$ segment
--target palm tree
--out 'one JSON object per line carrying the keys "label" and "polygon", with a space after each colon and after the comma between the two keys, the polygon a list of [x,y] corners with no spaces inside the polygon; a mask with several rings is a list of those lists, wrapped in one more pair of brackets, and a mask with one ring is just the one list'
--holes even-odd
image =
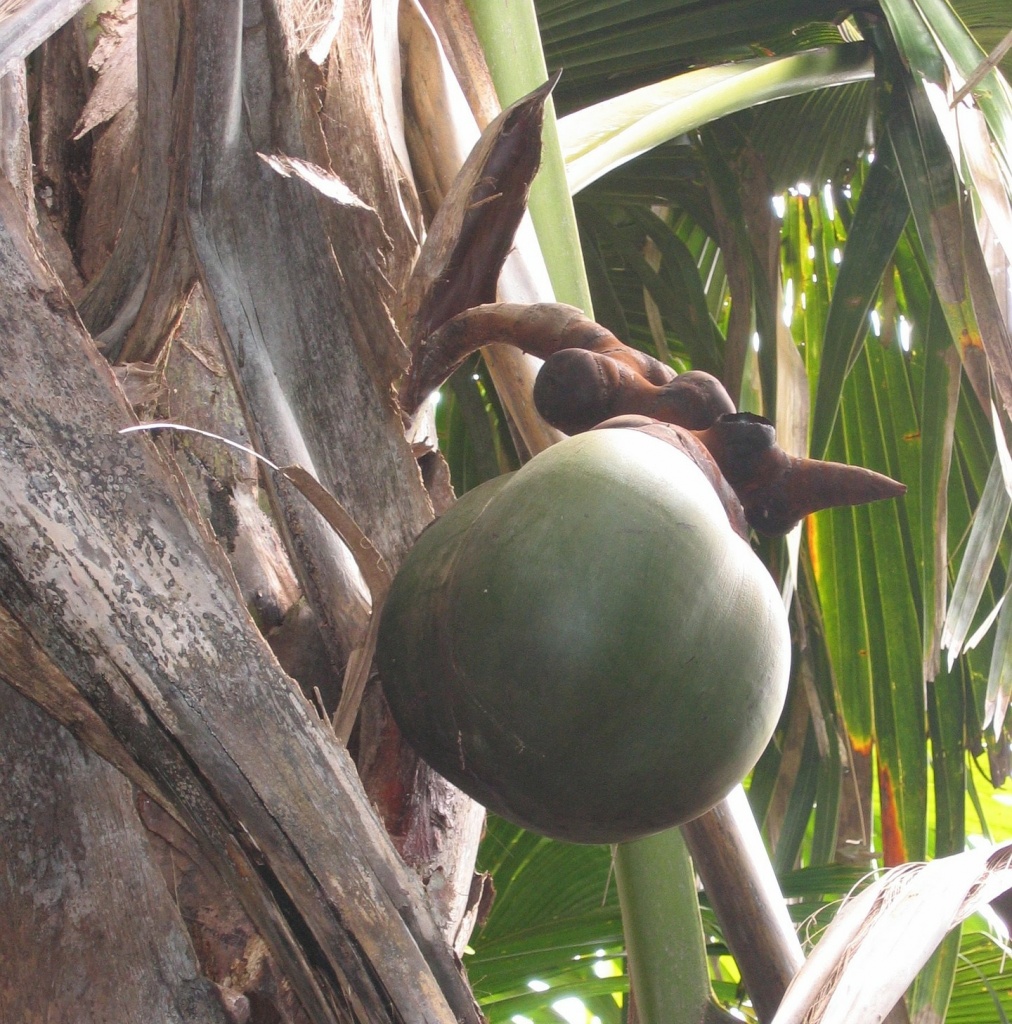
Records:
{"label": "palm tree", "polygon": [[[796,650],[791,696],[777,736],[749,779],[748,799],[770,855],[749,846],[729,871],[716,854],[752,820],[734,803],[685,833],[706,888],[702,919],[685,845],[675,832],[615,852],[599,848],[561,846],[491,821],[479,859],[500,893],[465,962],[474,992],[490,1019],[558,1019],[551,1006],[570,995],[602,1020],[629,1019],[626,939],[641,1020],[712,1015],[711,997],[769,1020],[801,955],[783,930],[784,901],[768,888],[753,917],[732,911],[736,869],[773,873],[810,940],[834,914],[837,899],[875,868],[963,851],[968,793],[986,835],[988,794],[977,776],[1005,780],[1007,498],[1003,426],[1011,397],[1003,307],[1009,185],[1007,85],[983,60],[1005,30],[992,5],[791,3],[611,4],[574,0],[502,5],[345,3],[336,20],[322,6],[144,3],[105,18],[94,89],[81,55],[88,26],[73,21],[4,79],[3,302],[5,321],[3,584],[5,723],[12,753],[3,820],[17,822],[4,959],[17,965],[1,997],[10,1008],[81,1011],[83,998],[124,1020],[190,999],[190,1015],[322,1020],[477,1019],[454,959],[484,903],[469,876],[482,814],[400,744],[375,687],[368,687],[369,604],[428,518],[451,499],[436,455],[422,455],[420,476],[387,388],[401,373],[424,274],[412,270],[425,229],[484,124],[561,67],[530,213],[499,289],[504,299],[569,301],[670,366],[717,372],[740,406],[771,418],[785,447],[877,468],[908,483],[906,502],[820,513],[796,536],[760,549],[791,603]],[[492,350],[453,376],[438,410],[440,441],[458,491],[512,466],[554,439],[526,410],[532,368]],[[1001,1010],[996,942],[979,928],[936,945],[925,926],[886,962],[896,998],[927,959],[906,999],[913,1019],[992,1019]],[[257,469],[244,457],[225,464],[221,444],[114,433],[132,418],[125,394],[140,412],[246,439],[279,466],[301,462],[341,500],[316,499],[347,541],[359,523],[379,556],[356,561],[298,491],[272,471],[262,475],[281,537],[256,508]],[[953,865],[947,884],[913,871],[887,884],[956,894],[942,929],[1009,881],[989,851]],[[67,903],[42,918],[20,910],[39,894],[38,850],[54,846],[88,898],[93,931],[60,929]],[[20,60],[69,17],[71,4],[18,4],[0,20],[0,55]],[[143,915],[102,874],[102,835],[121,835],[116,872],[147,900]],[[336,729],[340,744],[277,669],[247,612]],[[38,987],[40,948],[59,939],[62,991]],[[131,982],[98,990],[113,948]],[[860,972],[876,965],[877,931],[852,956]],[[682,938],[678,973],[660,941],[675,926]],[[68,725],[119,772],[84,751],[53,720]],[[162,959],[151,955],[151,934],[172,936]],[[891,989],[863,974],[866,989],[889,1003]],[[137,95],[125,76],[137,40]],[[29,91],[34,183],[27,175]],[[856,929],[872,916],[855,900]],[[98,353],[118,367],[116,387]]]}

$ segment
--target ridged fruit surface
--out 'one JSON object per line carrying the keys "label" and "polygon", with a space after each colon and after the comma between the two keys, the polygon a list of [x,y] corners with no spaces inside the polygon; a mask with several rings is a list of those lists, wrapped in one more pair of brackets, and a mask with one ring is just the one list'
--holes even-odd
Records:
{"label": "ridged fruit surface", "polygon": [[392,712],[406,738],[433,767],[489,809],[531,830],[569,841],[603,843],[623,841],[671,827],[701,814],[728,793],[752,768],[773,732],[785,698],[790,662],[789,624],[777,588],[752,549],[733,532],[711,485],[684,454],[657,438],[632,430],[604,428],[569,438],[540,454],[520,470],[471,491],[422,534],[399,571],[382,614],[377,660]]}

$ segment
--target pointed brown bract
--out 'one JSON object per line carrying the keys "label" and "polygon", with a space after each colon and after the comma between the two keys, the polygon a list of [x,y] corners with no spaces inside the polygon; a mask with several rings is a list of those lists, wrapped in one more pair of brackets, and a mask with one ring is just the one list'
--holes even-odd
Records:
{"label": "pointed brown bract", "polygon": [[722,417],[699,435],[739,497],[750,525],[762,534],[783,535],[808,514],[825,508],[861,504],[901,495],[907,490],[904,485],[884,475],[864,468],[791,456],[777,445],[773,425],[763,418],[745,412]]}
{"label": "pointed brown bract", "polygon": [[883,474],[861,467],[825,461],[791,458],[792,467],[784,485],[787,492],[786,505],[792,515],[799,519],[813,512],[833,507],[858,505],[900,496],[906,492],[906,486]]}
{"label": "pointed brown bract", "polygon": [[530,186],[541,160],[541,135],[545,103],[558,79],[558,74],[502,112],[486,127],[437,211],[407,288],[406,307],[410,322],[407,342],[417,362],[418,349],[439,326],[462,311],[495,300],[498,278],[525,210]]}

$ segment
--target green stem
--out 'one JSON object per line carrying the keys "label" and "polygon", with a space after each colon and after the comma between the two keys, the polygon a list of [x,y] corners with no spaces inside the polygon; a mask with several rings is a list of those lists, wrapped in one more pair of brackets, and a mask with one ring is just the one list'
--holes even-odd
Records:
{"label": "green stem", "polygon": [[711,996],[704,941],[692,862],[679,830],[674,829],[640,840],[615,847],[615,870],[625,935],[631,985],[641,1024],[700,1024],[707,1019]]}

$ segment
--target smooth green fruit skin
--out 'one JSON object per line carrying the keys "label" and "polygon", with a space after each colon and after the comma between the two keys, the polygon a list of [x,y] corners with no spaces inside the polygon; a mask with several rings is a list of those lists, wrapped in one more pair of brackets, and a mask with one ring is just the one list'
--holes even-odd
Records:
{"label": "smooth green fruit skin", "polygon": [[772,734],[786,697],[791,647],[786,613],[775,584],[747,543],[733,533],[714,490],[687,456],[660,440],[631,429],[601,429],[578,435],[553,446],[518,471],[470,491],[422,534],[398,573],[382,613],[377,660],[392,713],[406,738],[435,769],[492,811],[533,831],[569,841],[612,844],[690,821],[719,801],[751,770]]}

